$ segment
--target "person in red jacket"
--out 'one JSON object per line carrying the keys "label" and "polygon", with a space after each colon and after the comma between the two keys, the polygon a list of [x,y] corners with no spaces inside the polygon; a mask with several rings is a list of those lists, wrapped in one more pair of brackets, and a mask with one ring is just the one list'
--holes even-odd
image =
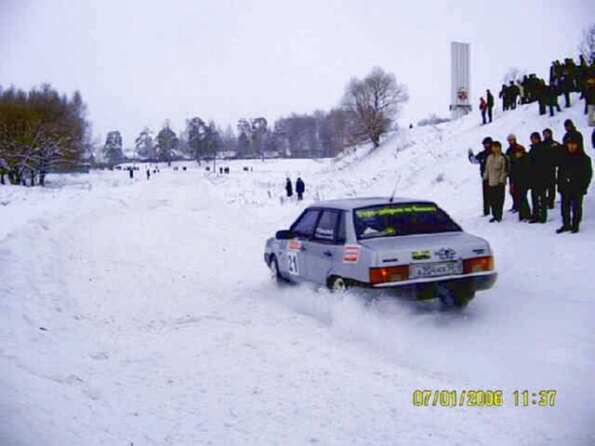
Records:
{"label": "person in red jacket", "polygon": [[481,113],[482,119],[482,123],[484,126],[487,122],[486,120],[487,104],[484,98],[482,97],[480,97],[480,101],[479,108]]}

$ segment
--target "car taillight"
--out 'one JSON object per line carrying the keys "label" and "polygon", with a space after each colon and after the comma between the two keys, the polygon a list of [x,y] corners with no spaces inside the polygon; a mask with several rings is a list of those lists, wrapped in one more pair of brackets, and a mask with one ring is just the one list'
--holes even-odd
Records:
{"label": "car taillight", "polygon": [[494,260],[492,256],[483,256],[481,257],[477,257],[464,260],[463,268],[464,274],[474,273],[479,272],[490,271],[494,269]]}
{"label": "car taillight", "polygon": [[394,282],[403,281],[409,279],[409,268],[408,264],[403,266],[386,267],[378,268],[371,268],[369,271],[370,284],[374,285],[376,284]]}

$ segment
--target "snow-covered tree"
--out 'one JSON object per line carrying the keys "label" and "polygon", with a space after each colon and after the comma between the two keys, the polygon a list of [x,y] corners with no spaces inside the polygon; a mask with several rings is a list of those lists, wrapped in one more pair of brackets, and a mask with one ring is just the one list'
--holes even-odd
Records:
{"label": "snow-covered tree", "polygon": [[525,75],[529,74],[527,70],[516,67],[512,67],[508,69],[508,70],[502,78],[502,82],[507,85],[512,81],[515,83],[517,83],[522,80]]}
{"label": "snow-covered tree", "polygon": [[113,164],[121,162],[124,158],[123,152],[122,137],[118,130],[108,132],[104,146],[103,151],[104,157],[108,162]]}
{"label": "snow-covered tree", "polygon": [[174,151],[178,148],[179,140],[176,134],[169,126],[169,121],[164,126],[160,131],[157,136],[157,144],[155,147],[157,155],[159,160],[164,161],[171,162],[175,154]]}
{"label": "snow-covered tree", "polygon": [[582,37],[581,41],[579,45],[579,52],[585,59],[588,64],[592,63],[595,59],[595,23],[583,31]]}
{"label": "snow-covered tree", "polygon": [[138,156],[142,158],[146,158],[150,159],[155,158],[155,152],[152,131],[146,126],[140,133],[135,142],[135,150]]}

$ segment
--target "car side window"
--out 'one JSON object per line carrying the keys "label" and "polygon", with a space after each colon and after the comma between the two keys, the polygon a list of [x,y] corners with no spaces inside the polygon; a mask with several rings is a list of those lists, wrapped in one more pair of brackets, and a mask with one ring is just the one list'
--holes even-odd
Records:
{"label": "car side window", "polygon": [[307,210],[292,226],[291,229],[294,234],[299,237],[311,237],[314,233],[314,229],[316,225],[320,211],[315,209],[311,210]]}
{"label": "car side window", "polygon": [[342,213],[335,210],[323,210],[314,233],[314,238],[319,241],[334,243],[341,241],[344,241],[344,228],[342,228]]}

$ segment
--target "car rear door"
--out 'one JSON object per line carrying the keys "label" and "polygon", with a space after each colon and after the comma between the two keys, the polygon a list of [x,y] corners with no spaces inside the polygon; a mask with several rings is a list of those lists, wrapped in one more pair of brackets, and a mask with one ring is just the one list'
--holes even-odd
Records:
{"label": "car rear door", "polygon": [[307,263],[306,270],[307,279],[321,285],[326,285],[328,276],[333,266],[333,262],[341,262],[342,250],[345,240],[344,217],[342,211],[331,209],[322,209],[318,221],[311,239],[305,242],[305,246],[304,255]]}

